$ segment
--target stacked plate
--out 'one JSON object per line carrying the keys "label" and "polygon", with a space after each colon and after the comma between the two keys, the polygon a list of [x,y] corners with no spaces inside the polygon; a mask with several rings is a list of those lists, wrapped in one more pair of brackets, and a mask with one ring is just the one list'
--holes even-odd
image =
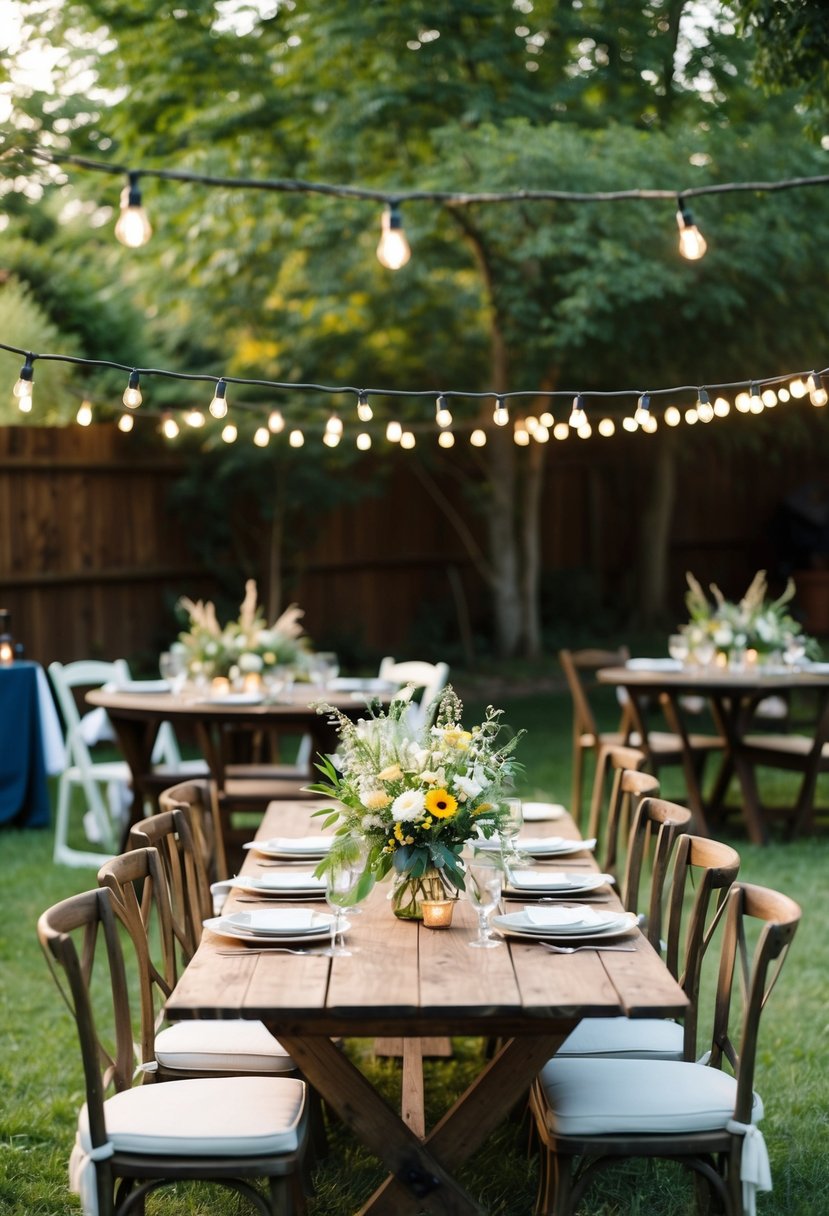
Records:
{"label": "stacked plate", "polygon": [[493,916],[491,920],[492,928],[507,936],[532,940],[589,940],[617,937],[637,927],[637,917],[633,913],[613,911],[601,911],[587,907],[549,907],[525,906],[524,910]]}
{"label": "stacked plate", "polygon": [[292,869],[284,871],[280,870],[262,876],[248,875],[241,875],[228,882],[214,884],[214,888],[220,888],[226,891],[231,888],[251,894],[282,899],[300,898],[309,899],[324,898],[326,885],[325,879],[316,877],[311,869]]}
{"label": "stacked plate", "polygon": [[[596,844],[596,839],[574,840],[558,836],[554,836],[539,838],[518,836],[515,846],[519,852],[528,856],[540,859],[556,858],[593,850]],[[500,853],[502,845],[499,838],[496,834],[488,839],[473,840],[472,844],[476,850]]]}
{"label": "stacked plate", "polygon": [[568,898],[588,894],[607,884],[612,884],[616,881],[612,875],[603,873],[573,873],[564,871],[556,872],[548,870],[518,869],[510,871],[506,893],[519,895],[523,897],[536,896]]}
{"label": "stacked plate", "polygon": [[302,837],[278,837],[248,843],[242,846],[246,849],[252,849],[265,856],[282,860],[297,861],[305,861],[320,860],[326,856],[332,847],[334,838],[318,835]]}
{"label": "stacked plate", "polygon": [[[332,914],[304,908],[255,909],[250,912],[237,912],[204,920],[204,927],[216,933],[246,942],[254,942],[260,946],[313,943],[330,939],[331,929],[334,919]],[[349,927],[347,921],[342,921],[343,930]]]}
{"label": "stacked plate", "polygon": [[552,821],[562,818],[566,813],[566,809],[563,805],[546,802],[522,801],[522,811],[525,822],[538,821]]}

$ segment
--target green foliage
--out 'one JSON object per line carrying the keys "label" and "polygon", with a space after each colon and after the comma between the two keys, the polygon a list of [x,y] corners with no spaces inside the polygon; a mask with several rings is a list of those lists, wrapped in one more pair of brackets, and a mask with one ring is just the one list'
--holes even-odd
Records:
{"label": "green foliage", "polygon": [[[75,375],[65,364],[50,362],[35,362],[33,381],[33,407],[30,414],[21,413],[12,392],[25,358],[3,352],[3,358],[0,364],[0,425],[24,425],[36,419],[39,424],[54,424],[67,421],[74,416],[80,402],[74,385]],[[72,338],[62,334],[50,320],[30,290],[15,278],[9,277],[0,286],[0,333],[6,344],[32,350],[54,350],[72,342]]]}

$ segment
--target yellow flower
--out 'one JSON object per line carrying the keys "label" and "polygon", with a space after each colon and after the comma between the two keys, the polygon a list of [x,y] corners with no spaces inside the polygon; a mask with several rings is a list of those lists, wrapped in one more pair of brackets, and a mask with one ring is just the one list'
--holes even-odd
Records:
{"label": "yellow flower", "polygon": [[456,748],[460,750],[466,750],[472,738],[471,733],[458,727],[453,727],[444,730],[444,741],[448,746]]}
{"label": "yellow flower", "polygon": [[477,815],[494,809],[494,804],[483,802],[473,809],[473,814]]}
{"label": "yellow flower", "polygon": [[382,809],[390,804],[391,798],[385,791],[379,790],[374,790],[367,793],[363,799],[363,804],[367,809],[376,810]]}
{"label": "yellow flower", "polygon": [[395,764],[385,768],[377,776],[378,780],[386,782],[400,779],[403,775],[399,765]]}
{"label": "yellow flower", "polygon": [[458,803],[454,796],[444,789],[431,790],[426,794],[425,801],[426,810],[438,819],[451,819],[456,814]]}

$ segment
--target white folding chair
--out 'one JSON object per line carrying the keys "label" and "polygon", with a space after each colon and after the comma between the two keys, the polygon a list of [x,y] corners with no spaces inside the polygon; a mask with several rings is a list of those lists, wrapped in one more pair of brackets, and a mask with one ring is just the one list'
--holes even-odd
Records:
{"label": "white folding chair", "polygon": [[380,663],[379,678],[402,687],[411,684],[423,690],[419,701],[412,700],[409,715],[409,725],[414,729],[420,729],[425,722],[428,709],[434,700],[447,684],[449,673],[449,666],[444,662],[432,663],[414,660],[397,662],[393,657],[386,656]]}

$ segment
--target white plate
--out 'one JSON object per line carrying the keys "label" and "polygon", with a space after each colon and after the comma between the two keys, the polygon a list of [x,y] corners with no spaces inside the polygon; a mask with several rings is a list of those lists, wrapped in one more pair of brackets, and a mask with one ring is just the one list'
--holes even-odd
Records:
{"label": "white plate", "polygon": [[829,674],[829,663],[816,661],[808,661],[800,664],[804,674]]}
{"label": "white plate", "polygon": [[285,858],[321,859],[329,852],[333,844],[334,837],[318,836],[303,837],[280,837],[246,843],[242,848],[251,849],[268,857]]}
{"label": "white plate", "polygon": [[329,690],[356,693],[391,693],[396,690],[397,684],[377,678],[342,678],[338,677],[330,681],[327,686]]}
{"label": "white plate", "polygon": [[[546,838],[524,837],[519,836],[516,842],[516,847],[520,852],[532,857],[541,858],[557,857],[592,851],[596,844],[596,839],[572,840],[556,836]],[[471,842],[475,849],[486,852],[501,852],[501,844],[497,835],[487,839],[476,839]]]}
{"label": "white plate", "polygon": [[633,671],[648,671],[677,672],[682,671],[683,667],[681,661],[671,658],[646,658],[631,658],[625,663],[626,668]]}
{"label": "white plate", "polygon": [[512,927],[528,932],[543,934],[553,932],[557,934],[578,934],[586,932],[602,932],[619,927],[627,922],[630,914],[617,910],[600,910],[588,907],[545,905],[525,905],[521,911],[503,914]]}
{"label": "white plate", "polygon": [[583,940],[587,941],[615,937],[619,936],[630,931],[637,926],[637,916],[632,913],[614,913],[614,922],[600,927],[592,927],[583,923],[567,927],[549,928],[529,926],[525,912],[492,916],[491,922],[492,928],[507,936],[513,936],[529,940],[560,940],[564,941]]}
{"label": "white plate", "polygon": [[232,888],[248,893],[283,898],[302,897],[324,897],[326,883],[323,878],[315,878],[311,870],[298,870],[282,871],[260,876],[239,876],[230,882],[217,885],[227,892]]}
{"label": "white plate", "polygon": [[566,813],[566,809],[563,805],[544,802],[522,801],[522,812],[525,822],[538,821],[552,821],[562,818]]}
{"label": "white plate", "polygon": [[116,685],[118,691],[133,693],[141,693],[156,694],[169,692],[171,686],[168,680],[159,679],[157,680],[124,680]]}
{"label": "white plate", "polygon": [[612,875],[601,873],[581,874],[563,871],[556,873],[545,870],[515,870],[510,870],[507,891],[520,894],[567,895],[591,892],[606,884],[612,885],[615,881]]}
{"label": "white plate", "polygon": [[257,935],[270,936],[297,936],[324,930],[329,930],[335,917],[330,913],[302,907],[292,908],[279,907],[235,912],[226,915],[222,918],[228,926]]}
{"label": "white plate", "polygon": [[[270,936],[252,933],[244,929],[228,924],[228,919],[220,916],[203,921],[204,927],[220,935],[244,942],[255,944],[261,947],[277,947],[284,944],[305,944],[330,941],[331,934],[329,927],[312,932],[291,936],[286,935]],[[343,932],[350,928],[350,923],[344,919],[340,924]]]}

